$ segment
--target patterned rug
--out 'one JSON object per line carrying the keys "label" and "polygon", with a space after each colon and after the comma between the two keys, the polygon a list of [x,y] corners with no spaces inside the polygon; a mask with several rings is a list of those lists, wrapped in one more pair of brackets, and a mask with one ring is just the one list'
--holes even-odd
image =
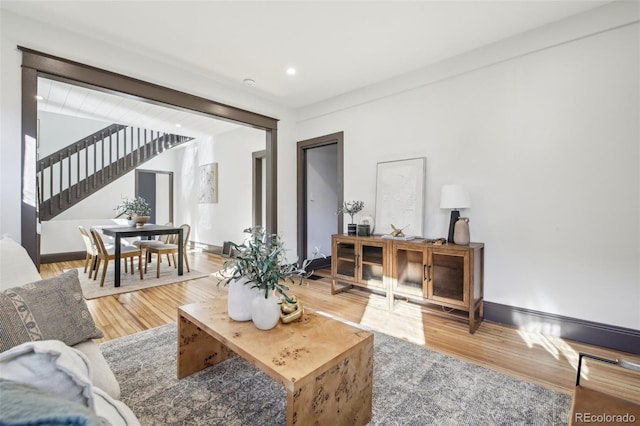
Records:
{"label": "patterned rug", "polygon": [[[374,332],[374,363],[373,418],[369,425],[538,425],[567,425],[571,397],[413,344],[378,332]],[[171,324],[100,344],[101,348],[121,385],[123,401],[132,409],[143,425],[285,425],[286,395],[284,387],[239,357],[234,357],[181,380],[176,379],[176,324]]]}

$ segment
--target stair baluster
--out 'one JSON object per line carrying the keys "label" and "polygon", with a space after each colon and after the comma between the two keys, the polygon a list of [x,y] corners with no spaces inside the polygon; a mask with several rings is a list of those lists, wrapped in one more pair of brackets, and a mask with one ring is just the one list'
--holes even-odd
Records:
{"label": "stair baluster", "polygon": [[[188,141],[193,138],[150,130],[129,127],[127,136],[127,126],[113,124],[38,161],[37,176],[39,211],[41,220],[48,220],[132,170],[136,167],[168,149]],[[48,195],[45,190],[47,178],[48,176]],[[93,162],[93,169],[90,170],[89,162]],[[76,179],[72,178],[75,169]],[[82,168],[82,157],[85,164]],[[115,140],[115,150],[113,145]]]}

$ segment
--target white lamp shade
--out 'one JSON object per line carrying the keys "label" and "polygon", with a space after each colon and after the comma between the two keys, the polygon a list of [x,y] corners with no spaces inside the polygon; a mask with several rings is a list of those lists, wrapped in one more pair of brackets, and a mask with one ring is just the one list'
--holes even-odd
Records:
{"label": "white lamp shade", "polygon": [[470,208],[471,206],[469,193],[462,185],[456,184],[450,184],[446,185],[443,185],[441,193],[441,199],[440,208],[447,209],[453,209],[455,210],[463,208]]}

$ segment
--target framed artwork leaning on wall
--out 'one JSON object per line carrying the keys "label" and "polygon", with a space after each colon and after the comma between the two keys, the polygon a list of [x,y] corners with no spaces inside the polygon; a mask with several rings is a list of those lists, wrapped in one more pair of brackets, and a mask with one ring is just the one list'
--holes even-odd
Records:
{"label": "framed artwork leaning on wall", "polygon": [[376,186],[376,213],[375,217],[377,234],[390,234],[393,230],[392,225],[403,231],[405,236],[423,237],[424,207],[424,196],[426,164],[426,157],[377,163]]}

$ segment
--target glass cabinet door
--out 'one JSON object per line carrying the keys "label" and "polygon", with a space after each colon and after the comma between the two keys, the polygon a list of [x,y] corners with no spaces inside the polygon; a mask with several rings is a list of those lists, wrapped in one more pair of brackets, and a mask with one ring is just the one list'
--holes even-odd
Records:
{"label": "glass cabinet door", "polygon": [[397,244],[394,246],[393,265],[394,291],[398,293],[413,296],[424,297],[423,285],[425,280],[425,253],[423,248],[418,245],[403,245]]}
{"label": "glass cabinet door", "polygon": [[465,278],[468,277],[468,273],[465,269],[468,263],[467,260],[468,254],[465,252],[459,254],[450,252],[443,253],[433,249],[430,254],[429,262],[430,268],[429,298],[436,300],[444,301],[462,306],[466,306],[468,302],[467,282]]}
{"label": "glass cabinet door", "polygon": [[356,258],[356,246],[355,242],[345,242],[339,241],[335,243],[336,245],[336,274],[352,280],[356,278],[356,269],[357,265]]}
{"label": "glass cabinet door", "polygon": [[364,243],[361,243],[360,272],[360,281],[368,287],[375,287],[384,288],[384,265],[383,261],[384,257],[384,246]]}

